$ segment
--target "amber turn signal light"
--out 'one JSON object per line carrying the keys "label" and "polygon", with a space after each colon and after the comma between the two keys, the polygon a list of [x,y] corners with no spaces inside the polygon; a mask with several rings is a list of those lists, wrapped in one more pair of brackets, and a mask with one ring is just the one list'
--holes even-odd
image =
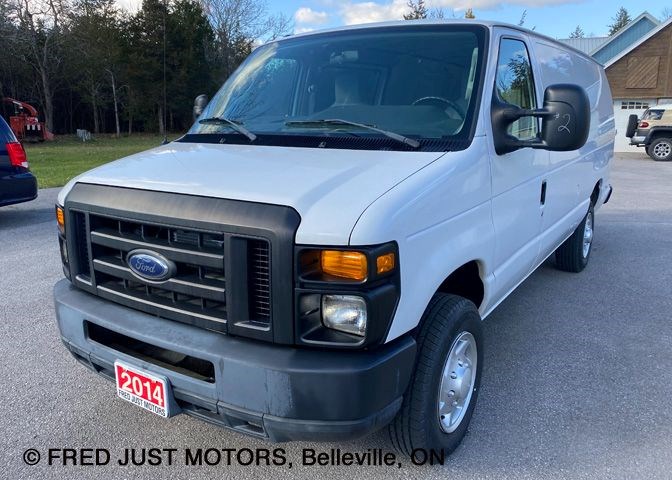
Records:
{"label": "amber turn signal light", "polygon": [[363,253],[352,251],[344,251],[326,250],[321,252],[320,261],[321,270],[325,274],[348,279],[360,281],[366,280],[368,271],[367,258]]}
{"label": "amber turn signal light", "polygon": [[376,261],[377,273],[379,275],[392,271],[395,267],[395,253],[388,253],[383,255],[378,256]]}
{"label": "amber turn signal light", "polygon": [[56,206],[56,217],[58,228],[61,234],[65,234],[65,223],[64,210],[61,206]]}

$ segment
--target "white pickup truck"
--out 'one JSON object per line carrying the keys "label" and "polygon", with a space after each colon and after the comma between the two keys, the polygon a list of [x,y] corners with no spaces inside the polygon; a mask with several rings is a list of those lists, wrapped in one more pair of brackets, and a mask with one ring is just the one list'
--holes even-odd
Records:
{"label": "white pickup truck", "polygon": [[422,21],[375,24],[291,36],[257,48],[208,104],[188,134],[170,144],[99,167],[72,180],[60,194],[56,205],[65,277],[54,288],[58,324],[64,344],[80,363],[116,382],[117,395],[164,417],[187,413],[228,428],[273,441],[348,439],[388,426],[392,442],[404,454],[420,448],[452,452],[466,432],[476,401],[483,364],[481,321],[551,254],[560,270],[579,272],[588,264],[593,238],[595,212],[611,195],[609,176],[615,131],[610,90],[602,67],[589,57],[534,32],[512,26],[476,21]]}

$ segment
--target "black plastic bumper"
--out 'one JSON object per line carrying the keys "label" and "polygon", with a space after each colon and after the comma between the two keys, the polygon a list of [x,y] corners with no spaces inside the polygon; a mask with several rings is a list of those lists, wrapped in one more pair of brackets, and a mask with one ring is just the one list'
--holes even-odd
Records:
{"label": "black plastic bumper", "polygon": [[[344,440],[363,436],[387,424],[397,414],[415,362],[416,345],[414,339],[407,336],[375,350],[362,352],[299,349],[238,338],[159,318],[109,302],[75,288],[66,279],[55,284],[54,293],[59,328],[64,344],[79,361],[103,376],[113,379],[113,364],[117,359],[168,378],[180,411],[241,432],[277,441],[302,440]],[[214,381],[207,382],[109,347],[91,339],[85,326],[86,322],[157,347],[211,362],[214,367]]]}
{"label": "black plastic bumper", "polygon": [[0,176],[0,206],[4,206],[14,204],[30,201],[36,198],[38,194],[37,179],[29,172],[15,174],[4,176]]}

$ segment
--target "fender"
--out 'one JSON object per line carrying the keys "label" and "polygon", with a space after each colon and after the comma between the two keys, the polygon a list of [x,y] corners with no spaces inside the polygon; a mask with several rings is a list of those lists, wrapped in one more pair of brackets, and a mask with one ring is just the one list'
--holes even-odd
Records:
{"label": "fender", "polygon": [[653,140],[658,133],[666,133],[672,136],[672,126],[656,126],[651,128],[649,132],[646,136],[643,143],[647,146],[651,144]]}

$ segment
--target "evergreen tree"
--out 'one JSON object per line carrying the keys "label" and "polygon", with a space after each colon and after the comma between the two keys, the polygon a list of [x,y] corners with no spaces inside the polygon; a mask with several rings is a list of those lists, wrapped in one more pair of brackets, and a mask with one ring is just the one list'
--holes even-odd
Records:
{"label": "evergreen tree", "polygon": [[584,38],[585,36],[585,34],[581,26],[577,26],[575,30],[570,34],[570,38]]}
{"label": "evergreen tree", "polygon": [[624,7],[620,7],[615,17],[612,17],[613,24],[608,25],[609,29],[609,37],[615,34],[632,21],[631,17],[628,12]]}
{"label": "evergreen tree", "polygon": [[411,11],[407,14],[404,14],[403,18],[406,20],[424,19],[428,17],[428,12],[424,0],[418,0],[416,4],[413,0],[409,0],[408,4],[407,4]]}

